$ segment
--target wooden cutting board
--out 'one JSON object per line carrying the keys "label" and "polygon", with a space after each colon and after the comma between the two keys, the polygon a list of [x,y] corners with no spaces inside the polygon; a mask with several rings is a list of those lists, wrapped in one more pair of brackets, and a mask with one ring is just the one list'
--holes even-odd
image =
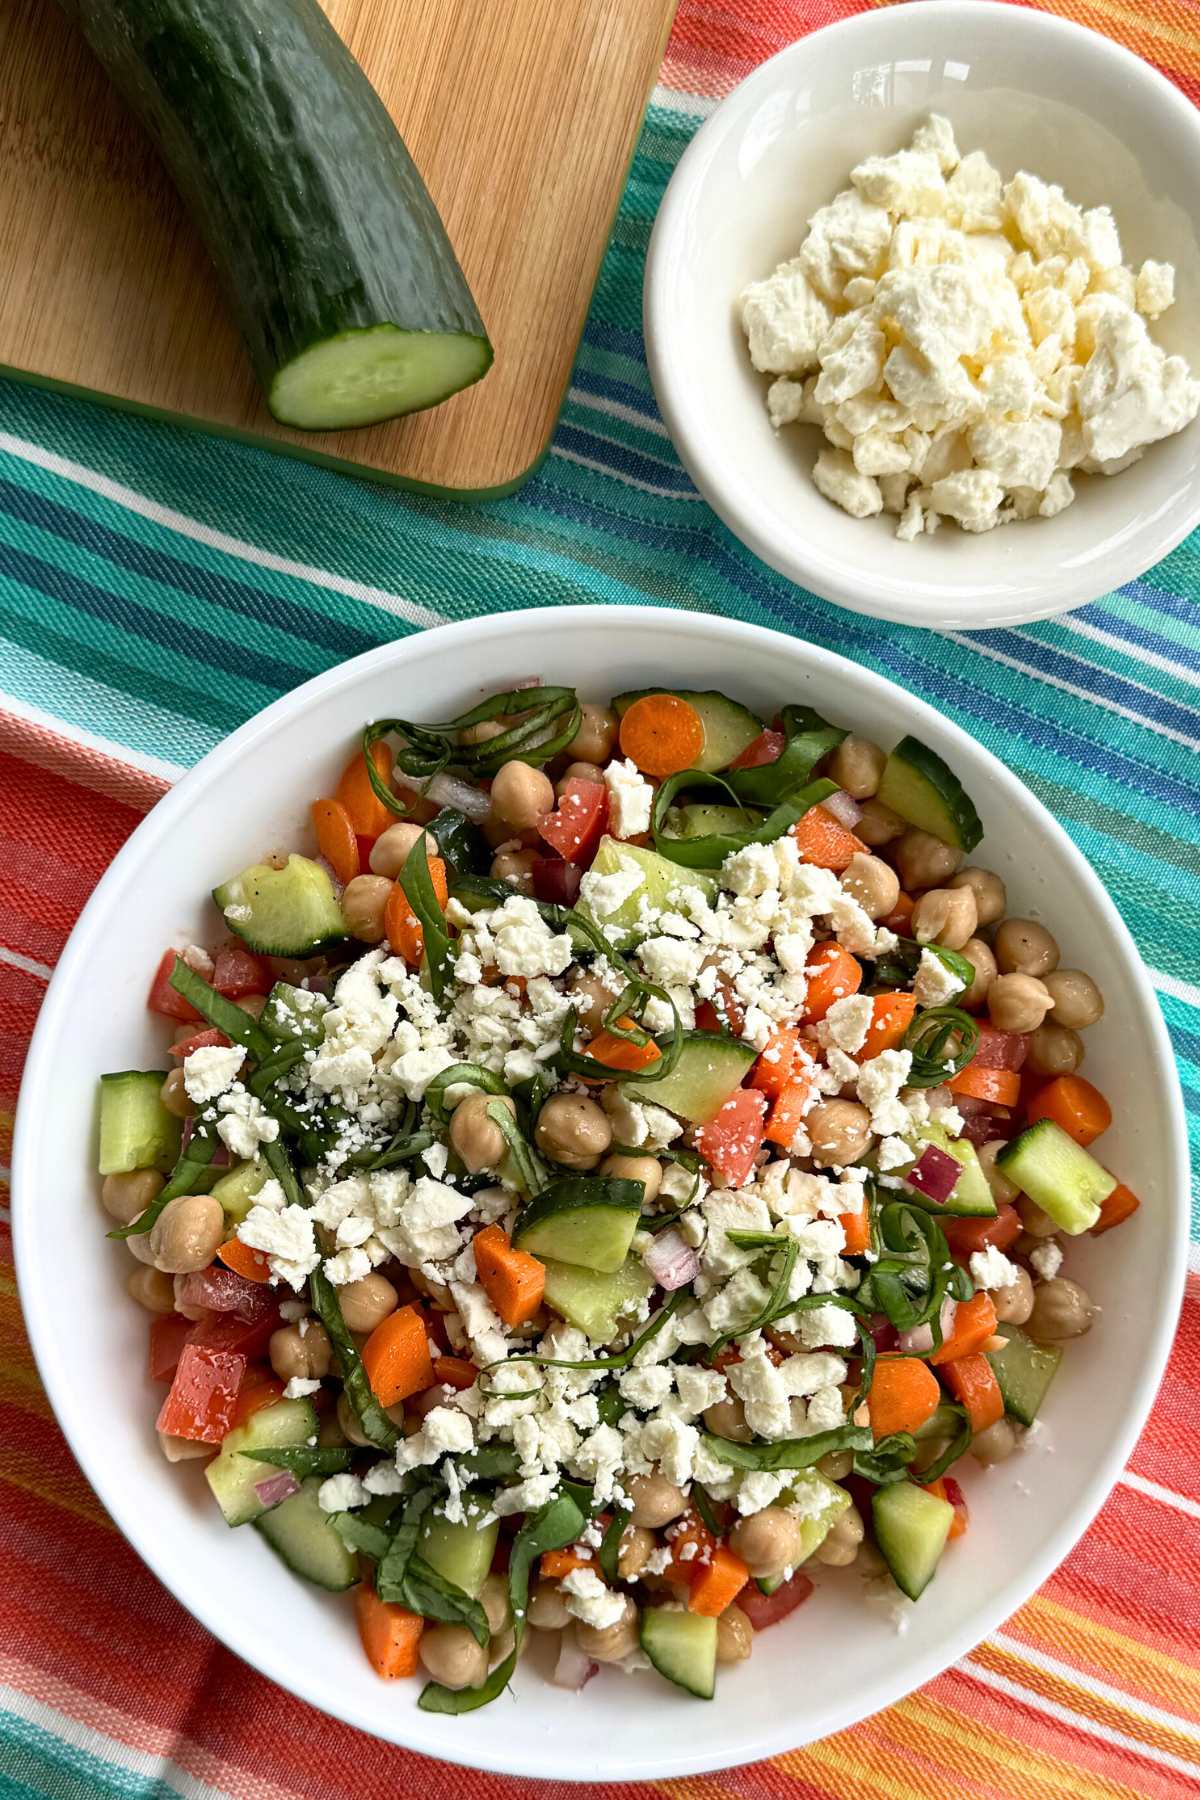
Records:
{"label": "wooden cutting board", "polygon": [[434,410],[354,432],[307,434],[280,426],[268,414],[203,250],[156,155],[53,0],[4,0],[0,7],[0,363],[8,372],[69,386],[398,482],[478,494],[513,488],[536,464],[553,430],[649,90],[661,59],[675,0],[322,0],[323,6],[388,106],[445,220],[495,347],[495,364],[483,381]]}

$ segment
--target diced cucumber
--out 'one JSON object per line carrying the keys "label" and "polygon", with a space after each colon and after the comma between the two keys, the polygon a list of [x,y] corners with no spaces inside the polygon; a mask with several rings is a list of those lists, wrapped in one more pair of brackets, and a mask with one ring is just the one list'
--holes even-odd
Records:
{"label": "diced cucumber", "polygon": [[953,1508],[949,1502],[908,1481],[899,1481],[877,1489],[872,1498],[873,1526],[878,1547],[901,1591],[912,1600],[918,1599],[934,1575],[947,1540],[954,1515]]}
{"label": "diced cucumber", "polygon": [[1006,1412],[1026,1426],[1033,1423],[1061,1361],[1063,1349],[1056,1345],[1039,1345],[1013,1324],[1005,1324],[998,1328],[1007,1341],[1003,1349],[986,1353],[1000,1388]]}
{"label": "diced cucumber", "polygon": [[991,1217],[996,1215],[997,1207],[973,1144],[969,1140],[953,1138],[945,1128],[932,1121],[917,1127],[911,1135],[917,1142],[916,1154],[911,1162],[888,1172],[904,1176],[919,1158],[924,1145],[931,1143],[944,1150],[962,1165],[962,1172],[946,1202],[935,1202],[915,1189],[904,1192],[905,1203],[920,1206],[934,1214],[957,1217]]}
{"label": "diced cucumber", "polygon": [[160,1097],[166,1071],[124,1071],[101,1075],[99,1094],[99,1172],[102,1176],[150,1168],[166,1173],[172,1169],[179,1155],[181,1121],[170,1113]]}
{"label": "diced cucumber", "polygon": [[723,805],[697,803],[671,809],[667,816],[665,836],[683,839],[699,838],[711,835],[726,835],[739,833],[758,826],[766,815],[760,810]]}
{"label": "diced cucumber", "polygon": [[[454,1523],[442,1516],[427,1514],[420,1540],[420,1553],[434,1570],[445,1579],[474,1598],[478,1597],[492,1565],[499,1533],[499,1521],[495,1519],[485,1526],[479,1526],[468,1517],[464,1523]],[[479,1503],[477,1510],[481,1519],[487,1515],[488,1507]]]}
{"label": "diced cucumber", "polygon": [[254,1449],[302,1445],[317,1431],[315,1412],[310,1402],[303,1399],[283,1400],[254,1414],[248,1422],[227,1434],[216,1457],[205,1467],[205,1476],[229,1526],[237,1526],[255,1519],[266,1510],[255,1492],[255,1483],[279,1472],[274,1466],[253,1460]]}
{"label": "diced cucumber", "polygon": [[[802,1549],[796,1563],[802,1563],[813,1555],[851,1504],[851,1497],[846,1490],[817,1470],[802,1472],[779,1497],[777,1504],[789,1508],[798,1503],[801,1510],[793,1515],[800,1528]],[[790,1578],[786,1572],[776,1576],[757,1580],[757,1586],[768,1596]]]}
{"label": "diced cucumber", "polygon": [[255,1198],[269,1179],[269,1171],[264,1161],[256,1160],[235,1165],[216,1182],[210,1191],[219,1201],[230,1223],[236,1225],[244,1219],[253,1205]]}
{"label": "diced cucumber", "polygon": [[1051,1119],[1037,1121],[997,1153],[996,1166],[1064,1231],[1073,1236],[1089,1230],[1099,1216],[1101,1203],[1115,1188],[1118,1181]]}
{"label": "diced cucumber", "polygon": [[323,1040],[322,1018],[332,1002],[324,995],[280,981],[272,988],[260,1018],[263,1029],[275,1040],[301,1040],[315,1049]]}
{"label": "diced cucumber", "polygon": [[625,1179],[572,1176],[554,1181],[523,1210],[517,1220],[512,1239],[514,1245],[530,1253],[602,1273],[612,1273],[620,1269],[626,1260],[644,1199],[643,1183]]}
{"label": "diced cucumber", "polygon": [[323,1478],[315,1476],[305,1480],[296,1494],[254,1520],[255,1526],[291,1571],[329,1591],[344,1591],[359,1580],[357,1554],[347,1546],[332,1524],[332,1516],[321,1509],[317,1500]]}
{"label": "diced cucumber", "polygon": [[739,1040],[716,1033],[696,1032],[686,1034],[677,1063],[667,1076],[656,1082],[623,1081],[621,1089],[635,1099],[660,1105],[693,1123],[702,1124],[712,1119],[726,1101],[741,1085],[757,1054],[753,1048]]}
{"label": "diced cucumber", "polygon": [[912,825],[968,853],[982,839],[983,829],[974,805],[953,772],[937,754],[909,735],[896,747],[887,760],[876,798]]}
{"label": "diced cucumber", "polygon": [[616,1335],[618,1322],[637,1308],[654,1289],[655,1281],[638,1258],[630,1256],[619,1270],[606,1274],[580,1268],[548,1258],[542,1258],[546,1272],[544,1297],[547,1304],[594,1342],[605,1343]]}
{"label": "diced cucumber", "polygon": [[636,700],[658,693],[670,693],[691,705],[701,718],[705,735],[704,749],[694,766],[704,771],[712,772],[724,769],[742,753],[764,730],[763,722],[746,708],[717,691],[670,690],[651,688],[631,691],[615,697],[612,704],[620,719]]}
{"label": "diced cucumber", "polygon": [[641,1647],[656,1670],[674,1684],[698,1698],[711,1699],[714,1693],[717,1644],[717,1619],[677,1608],[659,1606],[645,1608],[641,1614],[640,1631]]}
{"label": "diced cucumber", "polygon": [[327,870],[313,860],[292,853],[282,871],[267,864],[252,865],[213,890],[213,898],[227,925],[256,952],[291,957],[305,957],[346,936],[346,925]]}
{"label": "diced cucumber", "polygon": [[617,948],[627,947],[647,934],[637,924],[644,907],[653,913],[668,910],[685,889],[699,890],[710,902],[716,893],[717,881],[712,874],[684,868],[646,848],[625,844],[605,835],[600,841],[590,872],[600,875],[609,875],[636,866],[643,878],[635,890],[610,912],[601,914],[594,910],[583,894],[576,903],[575,910],[610,935]]}
{"label": "diced cucumber", "polygon": [[934,1412],[913,1434],[917,1450],[910,1466],[920,1474],[936,1461],[960,1434],[963,1428],[960,1413],[949,1402],[937,1405]]}

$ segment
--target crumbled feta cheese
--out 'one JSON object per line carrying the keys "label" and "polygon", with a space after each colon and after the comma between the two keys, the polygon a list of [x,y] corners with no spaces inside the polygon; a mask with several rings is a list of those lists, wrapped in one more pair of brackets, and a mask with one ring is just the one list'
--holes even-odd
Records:
{"label": "crumbled feta cheese", "polygon": [[367,1504],[372,1496],[361,1479],[349,1471],[333,1475],[325,1480],[318,1491],[318,1505],[322,1511],[333,1513],[352,1509]]}
{"label": "crumbled feta cheese", "polygon": [[798,1332],[801,1341],[807,1348],[818,1349],[826,1347],[847,1348],[857,1342],[858,1333],[854,1315],[843,1307],[828,1304],[803,1310],[796,1315]]}
{"label": "crumbled feta cheese", "polygon": [[245,1060],[246,1051],[239,1045],[225,1046],[202,1046],[192,1051],[183,1064],[185,1090],[190,1100],[199,1107],[215,1099],[229,1088]]}
{"label": "crumbled feta cheese", "polygon": [[985,1249],[973,1252],[969,1260],[970,1272],[977,1290],[999,1290],[1009,1287],[1017,1280],[1019,1272],[1018,1267],[994,1245],[989,1245]]}
{"label": "crumbled feta cheese", "polygon": [[221,1095],[215,1104],[222,1116],[217,1123],[217,1133],[234,1156],[244,1160],[253,1160],[261,1144],[274,1142],[279,1136],[279,1123],[267,1113],[261,1102],[236,1082],[231,1090]]}
{"label": "crumbled feta cheese", "polygon": [[913,986],[913,994],[919,1006],[934,1007],[943,1005],[963,990],[964,985],[961,980],[936,953],[925,947],[922,951]]}
{"label": "crumbled feta cheese", "polygon": [[912,1061],[911,1053],[906,1050],[885,1050],[862,1066],[857,1081],[857,1098],[871,1113],[872,1130],[879,1136],[904,1133],[911,1126],[911,1116],[899,1098],[908,1076]]}
{"label": "crumbled feta cheese", "polygon": [[609,764],[603,775],[609,798],[609,822],[612,833],[617,838],[626,839],[641,835],[650,829],[654,790],[629,758]]}
{"label": "crumbled feta cheese", "polygon": [[643,868],[629,855],[620,858],[615,868],[607,874],[591,868],[583,875],[580,886],[580,897],[597,919],[611,918],[645,883]]}
{"label": "crumbled feta cheese", "polygon": [[305,1398],[319,1391],[321,1387],[321,1380],[295,1376],[290,1378],[285,1385],[283,1398],[290,1400],[294,1399]]}
{"label": "crumbled feta cheese", "polygon": [[608,1587],[591,1568],[571,1570],[561,1581],[559,1586],[567,1611],[582,1622],[596,1629],[604,1629],[618,1622],[625,1615],[626,1603],[624,1596]]}
{"label": "crumbled feta cheese", "polygon": [[1057,1276],[1063,1262],[1063,1251],[1055,1239],[1051,1238],[1038,1244],[1032,1251],[1029,1259],[1037,1275],[1043,1280],[1051,1280]]}
{"label": "crumbled feta cheese", "polygon": [[868,996],[856,995],[835,1001],[829,1008],[817,1034],[823,1043],[833,1045],[849,1055],[863,1047],[873,1016],[873,1000]]}

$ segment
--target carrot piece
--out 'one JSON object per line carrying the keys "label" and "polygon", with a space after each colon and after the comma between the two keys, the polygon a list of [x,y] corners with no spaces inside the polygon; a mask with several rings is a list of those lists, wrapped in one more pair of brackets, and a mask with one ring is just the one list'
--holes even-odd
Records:
{"label": "carrot piece", "polygon": [[817,945],[808,956],[805,968],[807,987],[805,1019],[809,1023],[823,1019],[831,1006],[838,1000],[855,994],[861,985],[863,974],[861,966],[853,955],[832,939]]}
{"label": "carrot piece", "polygon": [[799,1030],[795,1027],[777,1026],[753,1066],[747,1084],[777,1099],[788,1085],[793,1075],[800,1038]]}
{"label": "carrot piece", "polygon": [[362,866],[358,836],[346,807],[339,800],[326,798],[314,801],[310,809],[313,826],[319,851],[332,868],[338,880],[344,885],[359,874]]}
{"label": "carrot piece", "polygon": [[839,872],[845,871],[855,854],[866,852],[866,845],[823,806],[818,804],[811,807],[790,829],[798,847],[801,861]]}
{"label": "carrot piece", "polygon": [[925,1484],[926,1491],[948,1502],[954,1508],[954,1516],[947,1536],[951,1541],[965,1534],[969,1523],[969,1511],[960,1486],[953,1478],[938,1477],[935,1481]]}
{"label": "carrot piece", "polygon": [[1004,1404],[998,1381],[986,1357],[978,1353],[971,1353],[948,1362],[942,1369],[943,1380],[964,1408],[974,1433],[983,1432],[1003,1416]]}
{"label": "carrot piece", "polygon": [[[662,1053],[652,1039],[640,1045],[622,1038],[607,1030],[601,1030],[585,1047],[589,1056],[611,1068],[629,1072],[637,1072],[660,1060]],[[618,1021],[623,1028],[632,1029],[636,1022],[629,1016]]]}
{"label": "carrot piece", "polygon": [[941,1393],[937,1379],[923,1361],[912,1358],[877,1359],[868,1396],[871,1428],[877,1440],[899,1432],[914,1432],[930,1418],[940,1402]]}
{"label": "carrot piece", "polygon": [[860,1063],[869,1060],[886,1050],[897,1048],[902,1042],[916,1012],[916,999],[911,993],[890,992],[872,996],[872,1016],[859,1057]]}
{"label": "carrot piece", "polygon": [[812,1092],[812,1076],[806,1071],[793,1077],[772,1104],[764,1135],[768,1141],[786,1149],[792,1142],[803,1123]]}
{"label": "carrot piece", "polygon": [[913,898],[901,890],[892,912],[879,922],[881,926],[894,932],[899,935],[910,935],[911,920],[915,906]]}
{"label": "carrot piece", "polygon": [[[413,967],[419,966],[424,954],[423,931],[398,880],[389,894],[385,909],[385,934],[392,949]],[[439,857],[430,854],[427,858],[430,877],[439,906],[445,908],[448,898],[448,889],[445,862]]]}
{"label": "carrot piece", "polygon": [[839,1215],[839,1220],[845,1235],[845,1243],[842,1254],[847,1256],[860,1255],[866,1252],[870,1246],[869,1214],[865,1205],[858,1212]]}
{"label": "carrot piece", "polygon": [[406,1305],[389,1315],[371,1333],[361,1351],[361,1359],[373,1392],[383,1407],[389,1407],[433,1385],[434,1376],[428,1335],[416,1306]]}
{"label": "carrot piece", "polygon": [[473,1242],[478,1276],[492,1305],[506,1325],[514,1328],[533,1317],[541,1303],[545,1286],[545,1267],[538,1259],[512,1246],[500,1225],[490,1225],[475,1235]]}
{"label": "carrot piece", "polygon": [[992,1300],[986,1292],[978,1292],[970,1300],[957,1304],[951,1333],[936,1350],[931,1353],[928,1360],[936,1366],[949,1363],[975,1352],[996,1330],[997,1318]]}
{"label": "carrot piece", "polygon": [[699,714],[688,702],[672,694],[660,693],[645,696],[632,704],[622,718],[619,733],[620,750],[644,773],[661,778],[694,767],[705,746],[705,730]]}
{"label": "carrot piece", "polygon": [[435,1383],[462,1391],[474,1385],[479,1372],[475,1365],[465,1358],[452,1355],[441,1355],[434,1358],[433,1371]]}
{"label": "carrot piece", "polygon": [[[358,751],[347,765],[337,785],[334,796],[345,810],[357,835],[371,838],[378,837],[396,821],[397,815],[387,808],[374,792],[362,752]],[[370,756],[376,771],[385,784],[390,783],[394,755],[389,746],[381,741],[372,746]]]}
{"label": "carrot piece", "polygon": [[365,1582],[358,1587],[355,1598],[356,1615],[361,1640],[368,1659],[377,1674],[385,1680],[417,1674],[418,1666],[418,1647],[425,1623],[423,1617],[396,1604],[382,1601],[370,1585]]}
{"label": "carrot piece", "polygon": [[235,1236],[219,1246],[216,1254],[226,1266],[242,1277],[253,1282],[266,1283],[270,1276],[269,1260],[265,1254],[244,1244]]}
{"label": "carrot piece", "polygon": [[946,1083],[951,1091],[984,1101],[1010,1107],[1016,1105],[1020,1096],[1021,1077],[1017,1071],[997,1068],[980,1067],[970,1064]]}
{"label": "carrot piece", "polygon": [[1099,1216],[1096,1222],[1091,1228],[1091,1235],[1098,1235],[1125,1221],[1139,1209],[1140,1201],[1126,1185],[1119,1184],[1101,1204]]}
{"label": "carrot piece", "polygon": [[1054,1077],[1028,1102],[1027,1115],[1030,1124],[1046,1117],[1058,1124],[1075,1142],[1084,1147],[1088,1146],[1108,1128],[1112,1120],[1112,1111],[1107,1101],[1095,1086],[1076,1074]]}
{"label": "carrot piece", "polygon": [[561,1580],[576,1570],[594,1567],[594,1557],[586,1557],[573,1548],[565,1548],[542,1553],[539,1563],[539,1572],[544,1579]]}
{"label": "carrot piece", "polygon": [[718,1617],[733,1602],[749,1580],[750,1574],[747,1564],[725,1544],[718,1544],[709,1562],[701,1568],[700,1572],[692,1583],[687,1605],[689,1611],[708,1617]]}
{"label": "carrot piece", "polygon": [[236,1398],[231,1423],[231,1429],[242,1426],[256,1413],[278,1403],[284,1396],[284,1382],[252,1369],[247,1372]]}

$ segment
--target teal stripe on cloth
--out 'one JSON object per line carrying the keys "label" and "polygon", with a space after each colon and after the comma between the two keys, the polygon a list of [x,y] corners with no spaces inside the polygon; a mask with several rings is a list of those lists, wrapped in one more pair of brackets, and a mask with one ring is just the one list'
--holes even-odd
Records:
{"label": "teal stripe on cloth", "polygon": [[3,1744],[3,1760],[0,1764],[0,1800],[39,1800],[50,1794],[57,1800],[179,1800],[180,1788],[164,1780],[136,1772],[50,1732],[13,1711],[0,1710],[0,1740]]}

